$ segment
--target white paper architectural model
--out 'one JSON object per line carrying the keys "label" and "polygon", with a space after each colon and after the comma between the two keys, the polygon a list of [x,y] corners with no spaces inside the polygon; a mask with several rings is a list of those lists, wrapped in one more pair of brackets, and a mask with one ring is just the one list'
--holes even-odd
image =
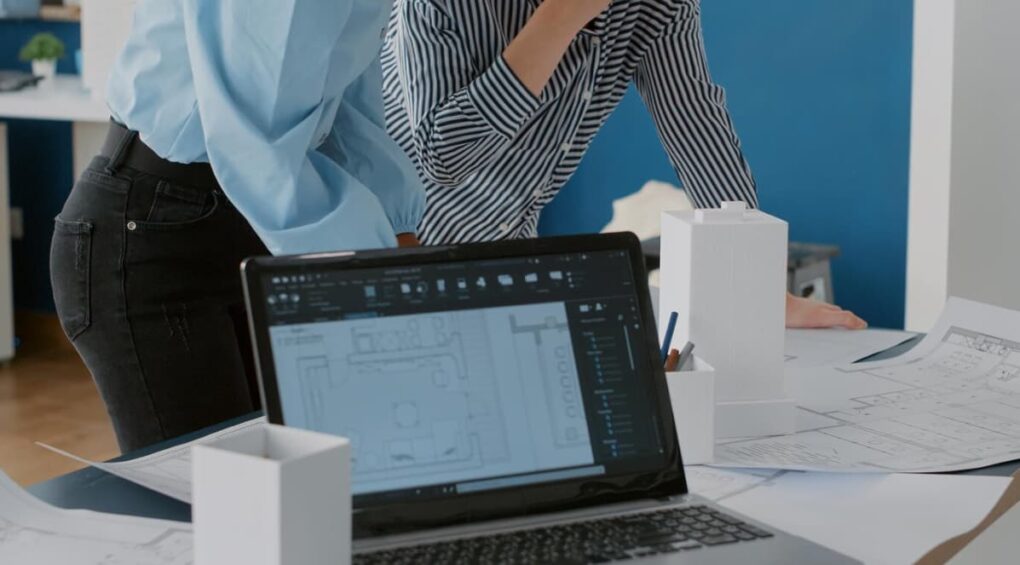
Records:
{"label": "white paper architectural model", "polygon": [[679,314],[673,345],[681,348],[687,340],[696,345],[696,354],[716,368],[716,437],[743,437],[790,433],[794,431],[794,402],[787,398],[784,381],[784,354],[786,267],[788,227],[785,222],[756,210],[748,210],[744,203],[724,203],[721,209],[669,212],[662,213],[662,245],[659,314],[660,338],[664,333],[671,311]]}

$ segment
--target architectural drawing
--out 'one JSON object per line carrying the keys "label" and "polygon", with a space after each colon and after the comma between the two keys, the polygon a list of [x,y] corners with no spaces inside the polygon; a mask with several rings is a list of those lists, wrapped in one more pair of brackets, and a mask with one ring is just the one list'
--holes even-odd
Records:
{"label": "architectural drawing", "polygon": [[20,565],[47,565],[55,563],[71,563],[85,565],[188,565],[192,564],[193,544],[190,524],[128,517],[76,510],[62,510],[41,502],[22,490],[7,477],[0,472],[0,563],[16,563]]}
{"label": "architectural drawing", "polygon": [[[286,420],[293,425],[342,435],[352,440],[355,493],[412,482],[428,483],[488,476],[494,471],[512,472],[539,467],[546,460],[569,454],[558,467],[590,461],[590,445],[564,306],[556,303],[514,307],[431,313],[279,327],[273,329],[275,363],[283,391],[280,396]],[[540,436],[549,446],[524,445],[533,438],[509,433],[536,426],[549,429]]]}
{"label": "architectural drawing", "polygon": [[564,311],[561,316],[552,315],[538,320],[524,320],[518,315],[511,315],[509,319],[517,361],[522,373],[537,373],[546,388],[546,404],[556,444],[564,447],[588,444],[589,437],[567,319]]}
{"label": "architectural drawing", "polygon": [[[726,466],[765,467],[807,470],[898,472],[940,472],[975,468],[1020,458],[1020,371],[1020,322],[1020,314],[957,300],[952,306],[944,322],[919,345],[916,353],[888,361],[796,373],[801,419],[800,431],[793,435],[733,442],[717,446],[717,462]],[[1011,336],[995,329],[1012,328]],[[965,324],[953,317],[953,312],[967,320]]]}
{"label": "architectural drawing", "polygon": [[191,503],[191,446],[205,444],[236,434],[242,433],[254,426],[264,425],[265,418],[256,418],[210,434],[192,441],[178,445],[150,455],[124,461],[112,462],[97,462],[85,459],[45,444],[37,444],[42,447],[102,470],[170,497],[187,503]]}
{"label": "architectural drawing", "polygon": [[886,350],[902,343],[917,335],[911,332],[869,328],[869,329],[850,331],[823,329],[787,329],[785,336],[785,347],[786,369],[847,365],[869,356]]}
{"label": "architectural drawing", "polygon": [[[479,333],[478,322],[469,315],[445,313],[360,321],[330,327],[341,331],[322,335],[322,354],[297,356],[294,361],[303,405],[304,425],[311,429],[331,431],[350,438],[355,449],[354,470],[362,480],[371,481],[374,476],[427,472],[431,469],[443,471],[479,467],[483,464],[482,443],[486,446],[484,457],[489,462],[507,457],[498,393],[492,373],[468,370],[469,357],[480,367],[493,365],[485,356],[487,350],[465,352],[464,333]],[[360,429],[350,422],[376,422],[371,430]]]}

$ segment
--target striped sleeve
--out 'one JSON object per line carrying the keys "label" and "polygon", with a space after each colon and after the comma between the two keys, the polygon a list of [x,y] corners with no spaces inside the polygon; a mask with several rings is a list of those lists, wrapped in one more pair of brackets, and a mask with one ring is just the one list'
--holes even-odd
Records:
{"label": "striped sleeve", "polygon": [[718,207],[722,201],[740,200],[755,208],[758,204],[755,180],[745,159],[726,104],[724,90],[713,82],[709,72],[704,48],[698,0],[691,0],[680,5],[678,15],[663,5],[649,8],[648,17],[642,20],[650,24],[665,18],[672,19],[657,38],[650,42],[648,51],[636,69],[635,83],[653,118],[663,145],[689,196],[696,207],[705,208]]}
{"label": "striped sleeve", "polygon": [[413,133],[414,146],[423,176],[443,186],[457,186],[502,154],[538,109],[540,102],[524,85],[500,56],[487,68],[479,69],[468,55],[472,50],[467,48],[458,30],[463,28],[440,3],[425,0],[403,2],[396,23],[398,27],[397,56],[405,106]]}

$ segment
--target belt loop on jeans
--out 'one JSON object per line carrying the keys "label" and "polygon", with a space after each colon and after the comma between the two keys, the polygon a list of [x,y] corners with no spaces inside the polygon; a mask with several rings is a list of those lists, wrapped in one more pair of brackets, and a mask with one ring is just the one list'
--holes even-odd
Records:
{"label": "belt loop on jeans", "polygon": [[106,168],[106,172],[112,175],[116,174],[123,163],[131,148],[131,146],[139,134],[132,130],[125,130],[125,134],[121,137],[109,158]]}
{"label": "belt loop on jeans", "polygon": [[170,182],[198,188],[204,188],[214,191],[219,189],[211,164],[203,162],[181,163],[166,160],[148,147],[137,131],[133,131],[115,121],[111,121],[108,133],[99,155],[109,160],[104,169],[110,174],[127,169],[148,174]]}

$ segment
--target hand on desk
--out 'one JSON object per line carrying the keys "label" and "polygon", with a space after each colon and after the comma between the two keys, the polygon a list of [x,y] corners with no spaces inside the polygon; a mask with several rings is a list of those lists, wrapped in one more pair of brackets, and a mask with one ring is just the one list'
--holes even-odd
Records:
{"label": "hand on desk", "polygon": [[851,312],[844,310],[837,306],[795,296],[788,293],[786,301],[786,328],[806,328],[811,329],[840,327],[853,330],[864,329],[868,326],[866,322]]}

